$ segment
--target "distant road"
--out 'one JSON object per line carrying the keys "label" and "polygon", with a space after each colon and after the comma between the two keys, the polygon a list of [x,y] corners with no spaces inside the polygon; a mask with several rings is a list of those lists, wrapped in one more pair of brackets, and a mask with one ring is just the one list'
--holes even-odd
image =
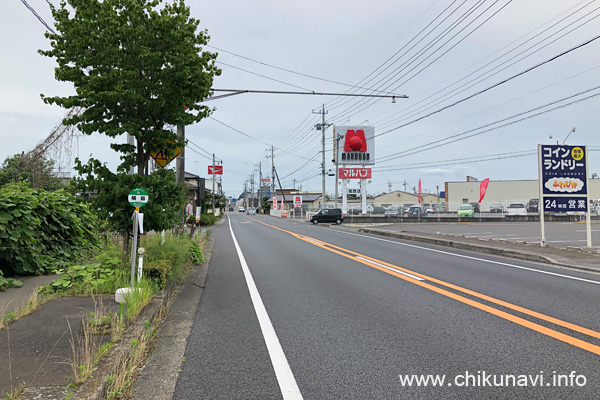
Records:
{"label": "distant road", "polygon": [[594,275],[409,242],[306,223],[230,212],[223,223],[212,229],[215,242],[205,288],[195,319],[175,392],[174,399],[395,399],[436,398],[597,398],[600,391],[600,319],[596,318],[600,296],[600,277]]}

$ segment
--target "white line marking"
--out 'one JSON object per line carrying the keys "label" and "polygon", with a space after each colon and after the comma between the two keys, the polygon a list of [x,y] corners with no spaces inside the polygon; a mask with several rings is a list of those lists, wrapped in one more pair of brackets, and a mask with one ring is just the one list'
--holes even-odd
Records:
{"label": "white line marking", "polygon": [[395,268],[391,267],[385,265],[363,257],[357,256],[355,257],[357,258],[367,262],[377,265],[381,267],[392,271],[406,276],[416,280],[422,281],[426,280],[422,278],[405,272]]}
{"label": "white line marking", "polygon": [[517,269],[525,270],[564,278],[600,285],[600,282],[592,280],[570,276],[547,271],[539,270],[507,263],[490,260],[458,254],[440,250],[434,249],[403,243],[397,242],[390,240],[352,233],[339,230],[329,229],[337,232],[372,239],[409,247],[453,256],[463,258],[505,266]]}
{"label": "white line marking", "polygon": [[229,227],[233,240],[241,265],[260,326],[269,354],[279,385],[282,395],[284,399],[299,400],[303,398],[277,336],[252,276],[232,228],[231,221],[228,215]]}

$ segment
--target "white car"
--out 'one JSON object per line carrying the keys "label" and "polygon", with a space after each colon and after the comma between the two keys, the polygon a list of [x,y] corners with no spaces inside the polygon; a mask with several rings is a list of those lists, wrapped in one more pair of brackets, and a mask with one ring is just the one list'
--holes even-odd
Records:
{"label": "white car", "polygon": [[507,216],[516,215],[522,215],[526,216],[527,214],[527,209],[524,203],[510,203],[506,210],[506,214]]}

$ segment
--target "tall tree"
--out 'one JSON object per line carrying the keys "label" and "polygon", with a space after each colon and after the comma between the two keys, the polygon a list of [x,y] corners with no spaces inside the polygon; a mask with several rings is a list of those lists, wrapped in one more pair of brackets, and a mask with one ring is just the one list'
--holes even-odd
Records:
{"label": "tall tree", "polygon": [[34,157],[24,154],[17,154],[13,156],[6,158],[0,168],[0,187],[12,182],[23,182],[35,189],[44,189],[50,191],[57,190],[65,187],[61,180],[52,173],[54,162],[43,157]]}
{"label": "tall tree", "polygon": [[42,55],[55,58],[58,64],[55,70],[55,79],[73,83],[76,93],[70,96],[41,96],[45,102],[68,108],[79,106],[85,111],[62,122],[67,125],[76,125],[81,132],[88,135],[98,132],[113,138],[128,133],[136,138],[136,147],[125,144],[111,144],[112,149],[122,153],[119,171],[124,172],[136,164],[140,175],[148,174],[149,153],[166,149],[171,153],[186,143],[178,143],[173,127],[179,125],[189,125],[209,116],[212,110],[200,102],[211,95],[212,80],[222,72],[214,65],[217,54],[201,50],[209,41],[208,31],[198,31],[199,20],[190,17],[190,10],[182,0],[163,5],[161,0],[64,0],[58,8],[51,5],[57,34],[47,33],[52,49],[39,51]]}

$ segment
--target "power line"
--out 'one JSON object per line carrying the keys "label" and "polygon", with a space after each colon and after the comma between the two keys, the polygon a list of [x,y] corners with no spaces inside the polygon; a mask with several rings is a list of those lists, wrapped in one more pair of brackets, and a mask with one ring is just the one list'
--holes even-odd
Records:
{"label": "power line", "polygon": [[[323,81],[345,86],[353,88],[358,88],[374,92],[384,93],[392,95],[393,93],[384,92],[375,90],[369,88],[365,88],[353,85],[340,82],[318,77],[311,75],[291,70],[273,65],[260,61],[255,60],[245,56],[238,54],[207,44],[206,46],[217,50],[261,65],[291,73],[309,78]],[[232,67],[235,68],[240,69],[246,72],[252,73],[252,72],[241,69],[242,68]],[[224,62],[218,61],[226,65]],[[258,75],[264,77],[266,76],[260,75]]]}
{"label": "power line", "polygon": [[[21,0],[21,1],[34,15],[52,34],[56,35],[56,33],[44,20],[35,10],[35,9],[28,4],[26,0]],[[50,6],[52,4],[47,0],[45,1],[47,1]]]}
{"label": "power line", "polygon": [[[541,115],[585,101],[592,99],[596,97],[600,96],[600,92],[584,98],[575,100],[571,102],[528,116],[501,125],[465,136],[468,133],[481,129],[482,127],[477,128],[452,136],[456,138],[450,141],[449,138],[443,139],[441,141],[433,142],[402,152],[397,158],[404,157],[443,146],[452,143],[476,136],[504,127],[518,123]],[[484,126],[489,126],[496,123],[492,123]],[[529,112],[525,112],[517,115],[521,115]],[[447,141],[444,143],[440,143],[443,141]],[[537,107],[542,108],[547,106]],[[510,117],[509,119],[514,117]]]}
{"label": "power line", "polygon": [[[599,9],[600,7],[593,10],[589,13],[579,18],[563,28],[519,53],[491,69],[482,73],[475,77],[468,75],[449,85],[424,99],[410,105],[404,111],[410,109],[455,85],[468,77],[472,77],[469,81],[445,94],[440,98],[437,98],[412,111],[399,116],[398,118],[415,116],[419,110],[430,108],[441,103],[454,92],[454,95],[461,93],[474,86],[510,67],[541,50],[594,19],[598,17],[598,15],[583,23],[540,48],[499,70],[490,75],[489,74],[496,69],[536,46],[546,40],[579,21],[593,12]],[[489,62],[479,69],[485,68],[494,62],[533,39],[565,19],[574,14],[574,12],[538,34],[500,56]],[[489,75],[488,77],[475,82],[480,78],[484,77],[485,75]],[[576,11],[582,10],[583,7]]]}
{"label": "power line", "polygon": [[311,92],[312,90],[289,83],[279,80],[260,74],[251,71],[238,67],[225,63],[219,60],[216,61],[216,62],[223,65],[227,66],[231,68],[237,69],[250,74],[254,75],[273,81],[287,85],[293,87]]}
{"label": "power line", "polygon": [[488,91],[504,84],[555,60],[589,44],[600,38],[600,35],[597,35],[576,46],[562,52],[546,60],[524,70],[490,86],[461,99],[430,113],[408,122],[391,129],[375,135],[375,137],[381,136],[407,126],[424,119],[464,102]]}

